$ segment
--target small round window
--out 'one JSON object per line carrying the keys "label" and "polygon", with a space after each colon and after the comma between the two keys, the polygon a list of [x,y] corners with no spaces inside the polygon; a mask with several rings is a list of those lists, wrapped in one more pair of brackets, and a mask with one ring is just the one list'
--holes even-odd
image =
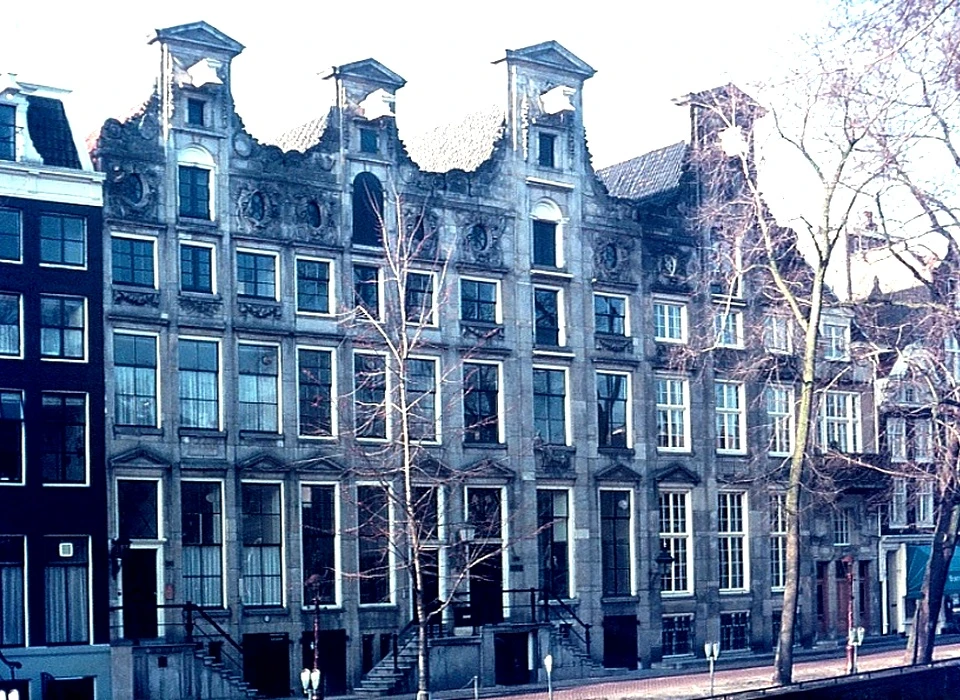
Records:
{"label": "small round window", "polygon": [[489,237],[485,227],[481,224],[475,224],[472,228],[469,234],[468,239],[472,248],[477,251],[483,251],[488,247],[489,241]]}
{"label": "small round window", "polygon": [[322,223],[322,216],[319,204],[315,200],[311,200],[307,203],[306,210],[306,218],[308,225],[314,228],[319,228]]}
{"label": "small round window", "polygon": [[142,178],[137,173],[128,173],[120,182],[120,193],[123,198],[132,203],[136,204],[142,201],[144,194],[144,188]]}

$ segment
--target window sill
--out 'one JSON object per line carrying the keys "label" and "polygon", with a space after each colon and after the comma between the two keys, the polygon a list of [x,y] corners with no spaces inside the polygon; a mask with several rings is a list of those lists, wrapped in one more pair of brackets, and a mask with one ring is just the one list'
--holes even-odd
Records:
{"label": "window sill", "polygon": [[268,605],[266,606],[241,605],[241,613],[243,617],[254,617],[273,616],[288,618],[291,612],[285,607]]}
{"label": "window sill", "polygon": [[567,271],[565,267],[550,267],[542,265],[538,265],[534,264],[531,268],[531,276],[535,276],[550,277],[555,279],[567,281],[573,279],[573,274]]}
{"label": "window sill", "polygon": [[464,441],[463,444],[464,449],[499,450],[505,450],[508,445],[504,442],[472,442]]}
{"label": "window sill", "polygon": [[138,426],[114,425],[114,435],[163,436],[164,432],[163,428],[152,427],[148,426]]}
{"label": "window sill", "polygon": [[217,221],[209,218],[193,217],[179,213],[177,214],[177,223],[182,226],[189,227],[195,227],[201,229],[213,229],[218,226]]}
{"label": "window sill", "polygon": [[282,440],[283,436],[282,433],[276,432],[245,430],[239,430],[239,436],[241,440],[254,441],[277,441]]}
{"label": "window sill", "polygon": [[216,438],[225,439],[227,435],[226,431],[215,429],[208,429],[188,427],[182,427],[178,429],[178,436],[183,437],[193,437]]}
{"label": "window sill", "polygon": [[624,446],[598,446],[598,454],[614,457],[620,456],[627,457],[631,457],[635,456],[635,448]]}

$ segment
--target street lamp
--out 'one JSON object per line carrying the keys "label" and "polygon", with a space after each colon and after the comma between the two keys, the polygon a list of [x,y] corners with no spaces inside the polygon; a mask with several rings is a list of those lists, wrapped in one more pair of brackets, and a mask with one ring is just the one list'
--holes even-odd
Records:
{"label": "street lamp", "polygon": [[847,614],[848,634],[848,642],[846,647],[847,657],[848,673],[855,673],[856,663],[855,657],[856,651],[852,641],[854,637],[854,584],[853,567],[854,559],[852,555],[845,555],[842,560],[846,567],[846,580],[848,588]]}
{"label": "street lamp", "polygon": [[303,691],[307,700],[318,700],[321,680],[321,673],[317,668],[311,669],[303,668],[300,674],[300,678]]}
{"label": "street lamp", "polygon": [[548,653],[543,660],[544,667],[547,675],[548,689],[548,700],[553,700],[552,676],[553,664],[553,655]]}
{"label": "street lamp", "polygon": [[864,639],[865,631],[863,627],[849,628],[848,639],[848,645],[852,650],[852,661],[849,672],[852,674],[858,674],[858,649],[862,644]]}
{"label": "street lamp", "polygon": [[18,689],[12,689],[9,691],[0,690],[0,700],[20,700],[20,695]]}
{"label": "street lamp", "polygon": [[708,642],[704,644],[704,649],[705,655],[709,662],[710,690],[710,696],[714,696],[714,687],[715,663],[719,656],[720,650],[720,644],[716,642]]}
{"label": "street lamp", "polygon": [[657,566],[656,570],[651,570],[651,587],[655,581],[662,582],[663,577],[669,572],[669,568],[673,564],[674,560],[666,546],[661,546],[660,551],[654,561]]}

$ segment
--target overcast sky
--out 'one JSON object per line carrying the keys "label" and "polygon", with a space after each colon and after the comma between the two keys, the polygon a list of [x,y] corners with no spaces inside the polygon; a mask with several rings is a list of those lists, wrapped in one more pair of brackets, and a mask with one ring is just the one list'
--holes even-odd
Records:
{"label": "overcast sky", "polygon": [[159,59],[155,48],[145,43],[154,29],[204,20],[247,47],[233,63],[233,88],[237,110],[253,136],[267,137],[326,112],[332,93],[317,74],[331,67],[372,56],[409,81],[397,95],[397,116],[401,137],[450,121],[467,112],[505,101],[505,84],[500,70],[490,64],[506,51],[554,39],[598,70],[584,89],[584,118],[595,167],[602,167],[687,137],[686,114],[670,102],[673,97],[732,81],[746,87],[770,77],[796,49],[792,42],[803,31],[813,31],[822,20],[825,0],[784,3],[767,0],[620,1],[566,2],[374,0],[359,2],[293,2],[286,0],[253,3],[169,0],[161,3],[75,0],[38,0],[4,4],[0,72],[18,73],[19,79],[72,89],[70,113],[82,135],[94,130],[106,117],[123,115],[149,95]]}

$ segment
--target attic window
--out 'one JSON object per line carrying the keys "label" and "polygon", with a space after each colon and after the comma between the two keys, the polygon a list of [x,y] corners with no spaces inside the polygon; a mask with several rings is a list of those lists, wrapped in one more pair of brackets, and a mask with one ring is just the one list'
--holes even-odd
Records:
{"label": "attic window", "polygon": [[16,107],[8,105],[0,105],[0,160],[6,160],[10,161],[15,160],[16,153],[15,142],[15,136],[16,130],[15,125]]}
{"label": "attic window", "polygon": [[362,128],[359,130],[360,134],[360,152],[374,154],[379,153],[379,149],[378,134],[374,129]]}
{"label": "attic window", "polygon": [[556,163],[555,153],[556,137],[554,134],[544,133],[540,133],[538,140],[538,165],[542,167],[551,168],[556,168]]}
{"label": "attic window", "polygon": [[205,101],[191,98],[187,100],[187,124],[197,126],[205,126]]}

